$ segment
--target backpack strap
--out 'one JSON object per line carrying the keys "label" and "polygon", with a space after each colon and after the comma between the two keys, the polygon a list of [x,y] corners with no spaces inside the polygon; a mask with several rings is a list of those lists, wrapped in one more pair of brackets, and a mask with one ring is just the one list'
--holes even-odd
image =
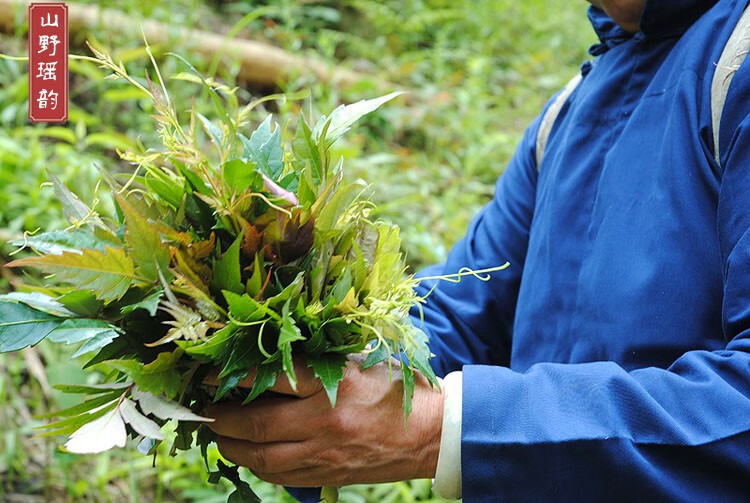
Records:
{"label": "backpack strap", "polygon": [[539,170],[550,133],[555,122],[564,105],[570,96],[577,87],[582,78],[580,72],[572,79],[558,95],[544,114],[537,134],[536,145],[536,158],[537,170]]}
{"label": "backpack strap", "polygon": [[720,143],[720,126],[724,107],[731,82],[734,76],[746,58],[750,48],[750,9],[746,9],[736,26],[727,43],[716,66],[711,87],[711,113],[714,148],[714,156],[717,164],[721,170]]}

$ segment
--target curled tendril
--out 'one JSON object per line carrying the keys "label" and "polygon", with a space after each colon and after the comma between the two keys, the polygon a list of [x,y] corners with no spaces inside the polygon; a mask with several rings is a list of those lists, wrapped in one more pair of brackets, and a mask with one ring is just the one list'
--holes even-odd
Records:
{"label": "curled tendril", "polygon": [[257,197],[261,199],[272,208],[287,215],[290,219],[293,218],[291,211],[285,209],[271,202],[264,194],[252,192],[243,196],[240,199],[240,201],[246,197]]}
{"label": "curled tendril", "polygon": [[263,345],[262,340],[264,329],[268,320],[264,320],[264,321],[261,325],[259,330],[257,342],[260,352],[267,358],[271,358],[272,356],[271,354],[266,351]]}
{"label": "curled tendril", "polygon": [[360,320],[354,320],[354,322],[362,328],[366,328],[370,330],[376,335],[377,339],[377,344],[371,348],[365,350],[364,352],[367,354],[371,353],[379,349],[381,345],[385,345],[386,348],[390,348],[390,347],[381,332],[373,326],[365,323]]}
{"label": "curled tendril", "polygon": [[151,197],[152,195],[144,190],[139,188],[132,188],[134,189],[130,189],[126,192],[125,193],[126,197],[135,194],[140,194],[144,196],[145,197]]}
{"label": "curled tendril", "polygon": [[136,168],[133,172],[129,177],[127,182],[116,192],[121,195],[126,194],[130,187],[135,181],[143,165],[143,161],[137,164]]}
{"label": "curled tendril", "polygon": [[[474,270],[468,267],[464,267],[459,270],[458,273],[446,275],[430,276],[415,278],[412,280],[417,284],[423,281],[434,280],[447,281],[453,283],[459,283],[463,277],[469,276],[473,276],[481,281],[486,282],[491,279],[491,273],[503,270],[509,267],[511,263],[507,262],[505,264],[496,267],[478,270]],[[430,294],[434,290],[434,286],[430,291]]]}
{"label": "curled tendril", "polygon": [[22,251],[28,247],[29,247],[28,241],[28,237],[35,235],[38,231],[39,233],[40,228],[38,228],[33,231],[24,231],[23,234],[23,245],[19,248],[9,253],[8,256],[12,256]]}
{"label": "curled tendril", "polygon": [[238,326],[246,327],[259,325],[264,324],[271,319],[265,319],[252,322],[242,322],[233,317],[230,312],[227,315],[230,322]]}
{"label": "curled tendril", "polygon": [[[385,339],[381,332],[373,326],[369,325],[365,323],[360,320],[354,320],[355,323],[361,327],[370,329],[375,334],[378,339],[378,344],[367,353],[374,351],[383,345],[391,352],[391,347]],[[390,358],[386,359],[389,370],[389,381],[393,381],[393,375],[392,362]]]}

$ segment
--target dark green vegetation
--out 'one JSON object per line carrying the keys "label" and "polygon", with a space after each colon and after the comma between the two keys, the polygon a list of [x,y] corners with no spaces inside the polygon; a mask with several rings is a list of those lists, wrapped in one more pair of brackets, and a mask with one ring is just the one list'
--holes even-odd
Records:
{"label": "dark green vegetation", "polygon": [[[585,21],[585,6],[547,1],[427,2],[268,2],[266,15],[250,21],[240,36],[266,40],[301,55],[316,55],[334,64],[358,68],[412,91],[408,100],[395,101],[362,121],[361,126],[331,148],[331,158],[344,157],[347,181],[362,178],[373,184],[377,215],[399,224],[410,263],[415,266],[440,260],[453,242],[460,237],[474,212],[492,196],[492,187],[525,127],[547,98],[573,74],[593,36]],[[134,168],[116,157],[115,150],[155,144],[157,132],[148,114],[156,112],[149,100],[121,83],[104,80],[105,71],[86,61],[70,62],[73,75],[70,123],[65,127],[26,126],[26,70],[24,64],[0,60],[0,237],[3,242],[25,230],[66,228],[51,187],[40,185],[48,180],[46,169],[73,187],[86,202],[93,203],[98,167],[124,181]],[[20,493],[80,501],[223,501],[231,488],[207,486],[198,451],[172,458],[160,454],[157,469],[151,468],[151,458],[123,451],[81,457],[56,451],[59,438],[31,439],[32,428],[49,421],[32,417],[76,404],[78,400],[43,385],[45,375],[50,382],[86,383],[79,364],[55,346],[43,344],[23,356],[0,356],[0,495],[7,500]],[[300,110],[313,121],[339,104],[383,94],[367,83],[343,92],[316,83],[310,75],[300,75],[280,89],[288,93],[311,89],[310,98],[269,102],[253,109],[247,134],[271,112],[282,127],[294,130]],[[260,5],[228,2],[216,3],[164,1],[146,8],[139,2],[111,3],[135,15],[224,33]],[[173,100],[189,109],[194,97],[196,110],[210,117],[215,113],[210,95],[179,75],[188,70],[182,62],[165,56],[168,49],[185,55],[205,73],[213,63],[191,57],[189,41],[173,47],[153,47]],[[418,482],[343,489],[342,501],[429,501],[429,482]],[[139,76],[149,62],[139,34],[112,38],[104,27],[89,38]],[[24,54],[23,30],[0,40],[0,51],[9,54]],[[276,90],[239,87],[237,95],[242,105]],[[273,487],[254,482],[255,491],[270,501],[283,501],[286,496]],[[236,67],[229,59],[216,77],[233,86]],[[97,208],[102,214],[113,215],[114,205],[102,187]],[[71,35],[71,52],[88,55],[83,35]],[[14,276],[4,269],[0,288],[9,289]],[[218,454],[209,449],[208,456],[214,462]],[[4,262],[12,248],[4,247]]]}

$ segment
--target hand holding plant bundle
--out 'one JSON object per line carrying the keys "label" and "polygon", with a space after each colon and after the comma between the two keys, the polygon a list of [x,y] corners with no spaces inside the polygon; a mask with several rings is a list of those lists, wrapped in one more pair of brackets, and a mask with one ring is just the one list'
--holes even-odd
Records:
{"label": "hand holding plant bundle", "polygon": [[[116,216],[111,220],[101,216],[50,175],[71,227],[65,230],[31,235],[16,244],[30,248],[40,255],[12,261],[6,267],[33,267],[49,275],[43,283],[0,297],[0,352],[15,351],[44,340],[80,346],[74,356],[90,355],[84,367],[100,371],[105,380],[93,386],[61,386],[64,391],[88,395],[80,404],[55,414],[63,419],[47,425],[49,435],[70,435],[65,447],[70,452],[93,453],[124,446],[128,436],[141,440],[138,449],[147,454],[166,438],[160,428],[168,421],[177,420],[177,436],[171,451],[190,448],[196,440],[203,453],[214,437],[200,414],[209,403],[225,400],[247,403],[271,388],[282,375],[294,392],[297,388],[296,354],[319,381],[333,407],[349,355],[367,351],[360,370],[397,357],[403,382],[403,412],[409,417],[417,372],[433,385],[437,385],[425,334],[409,322],[408,310],[421,300],[413,290],[418,280],[406,275],[397,227],[369,217],[371,206],[363,183],[343,183],[341,163],[332,166],[330,148],[358,119],[399,94],[339,107],[311,127],[302,116],[287,150],[280,127],[269,117],[248,137],[242,134],[252,104],[241,109],[232,90],[205,80],[196,72],[182,77],[201,83],[210,94],[220,117],[219,125],[192,110],[187,128],[181,122],[154,63],[159,85],[142,85],[105,55],[96,51],[93,61],[134,85],[152,100],[163,147],[121,156],[138,167],[124,186],[105,174],[115,200]],[[221,463],[209,480],[227,477],[237,486],[233,501],[251,500],[255,497],[233,468]],[[210,140],[213,151],[204,152],[201,128]],[[255,375],[249,390],[241,386],[252,368]]]}

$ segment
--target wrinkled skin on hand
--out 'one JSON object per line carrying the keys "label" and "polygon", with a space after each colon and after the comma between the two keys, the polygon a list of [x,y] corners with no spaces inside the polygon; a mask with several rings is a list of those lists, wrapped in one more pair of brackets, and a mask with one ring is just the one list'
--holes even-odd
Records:
{"label": "wrinkled skin on hand", "polygon": [[638,27],[644,8],[646,0],[589,0],[589,3],[604,10],[617,24],[627,31],[634,33],[638,31]]}
{"label": "wrinkled skin on hand", "polygon": [[[311,370],[298,361],[294,364],[299,383],[296,393],[283,375],[272,389],[279,395],[262,397],[245,406],[235,403],[212,405],[204,412],[216,421],[208,425],[218,436],[217,441],[221,454],[230,461],[249,468],[256,476],[271,483],[295,487],[341,486],[359,483],[375,483],[434,477],[440,444],[444,398],[442,391],[432,387],[421,374],[415,375],[413,409],[406,426],[402,407],[403,389],[399,369],[394,365],[393,382],[389,381],[389,369],[387,363],[378,364],[363,372],[360,368],[363,356],[351,356],[339,387],[336,405],[333,409],[327,395]],[[252,387],[252,373],[240,385]]]}

